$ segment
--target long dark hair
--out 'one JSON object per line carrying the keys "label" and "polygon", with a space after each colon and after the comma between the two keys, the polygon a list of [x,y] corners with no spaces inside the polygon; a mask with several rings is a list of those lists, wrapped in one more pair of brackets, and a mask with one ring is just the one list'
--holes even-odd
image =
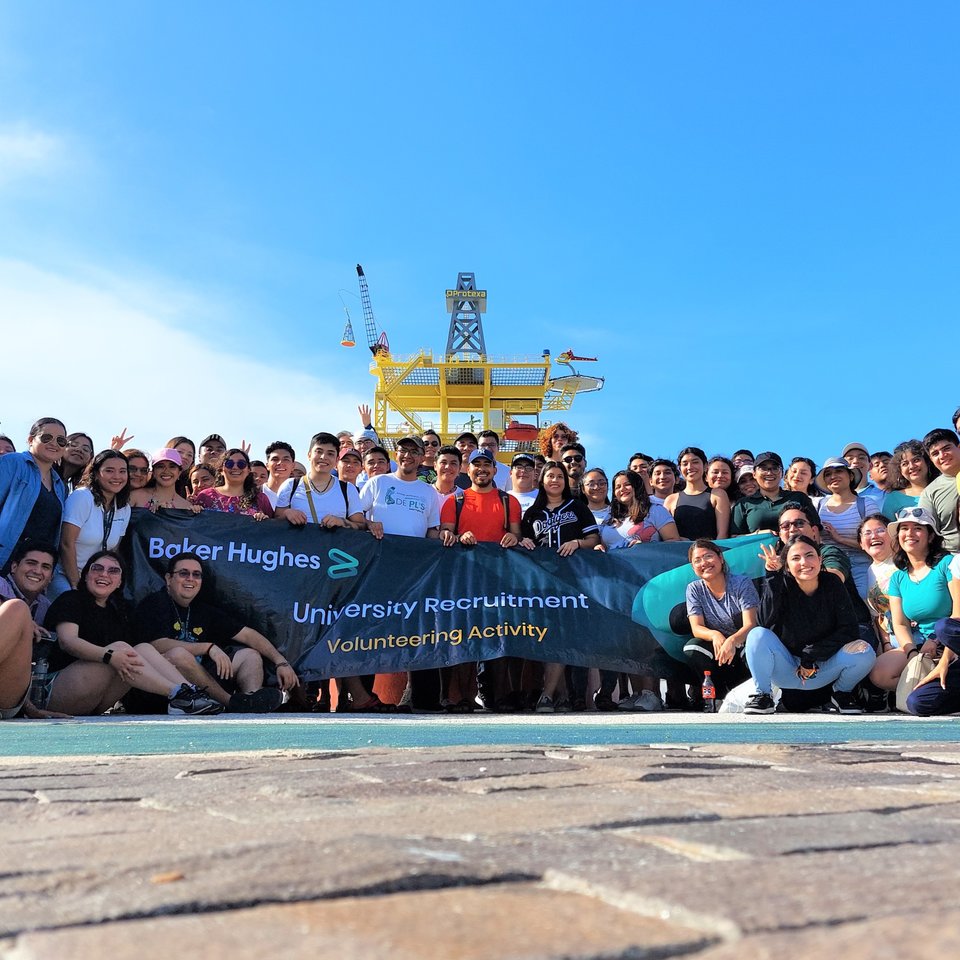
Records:
{"label": "long dark hair", "polygon": [[811,479],[806,490],[802,491],[809,496],[821,495],[817,487],[815,481],[818,472],[816,464],[811,458],[803,456],[796,456],[791,461],[784,473],[784,481],[789,468],[798,463],[803,463],[807,464],[811,471]]}
{"label": "long dark hair", "polygon": [[712,457],[707,461],[704,472],[704,481],[709,488],[710,484],[707,480],[707,475],[712,464],[719,461],[724,463],[730,471],[731,479],[729,486],[725,488],[719,488],[725,490],[731,503],[732,504],[741,497],[736,478],[737,471],[731,459],[723,455],[717,455]]}
{"label": "long dark hair", "polygon": [[[635,524],[643,521],[649,513],[651,504],[649,496],[639,474],[629,470],[621,470],[616,473],[612,479],[610,488],[613,495],[611,499],[610,523],[620,523],[629,518]],[[615,493],[616,481],[621,477],[625,477],[634,492],[634,504],[629,508],[622,504]]]}
{"label": "long dark hair", "polygon": [[922,442],[916,439],[912,439],[899,443],[893,450],[893,460],[897,470],[899,478],[895,489],[903,491],[910,483],[900,469],[900,463],[904,456],[908,454],[920,456],[925,462],[927,469],[927,485],[940,475],[940,471],[932,462]]}
{"label": "long dark hair", "polygon": [[223,464],[235,454],[240,454],[247,464],[248,472],[243,482],[243,492],[239,502],[242,510],[256,505],[259,492],[250,465],[250,460],[243,448],[230,448],[225,453],[216,471],[216,486],[224,485],[226,481]]}
{"label": "long dark hair", "polygon": [[[127,465],[127,457],[120,452],[112,449],[107,449],[97,454],[86,467],[78,486],[89,488],[93,496],[94,502],[98,507],[104,507],[104,495],[98,474],[103,465],[111,460],[120,460]],[[121,509],[127,505],[130,494],[129,473],[125,485],[115,496],[114,503],[116,508]]]}
{"label": "long dark hair", "polygon": [[543,509],[547,507],[548,497],[544,487],[543,478],[548,469],[555,468],[561,470],[564,480],[564,487],[562,495],[563,501],[565,502],[573,497],[572,491],[570,487],[568,472],[563,464],[557,460],[548,459],[545,463],[541,472],[537,495],[529,509],[534,510]]}
{"label": "long dark hair", "polygon": [[[71,464],[67,464],[62,459],[56,468],[63,480],[72,482],[77,487],[82,481],[86,467],[78,467]],[[67,445],[80,438],[86,438],[90,443],[91,450],[95,449],[93,441],[91,437],[83,432],[74,432],[66,435]]]}
{"label": "long dark hair", "polygon": [[821,558],[821,548],[813,539],[803,534],[799,534],[789,538],[784,546],[783,555],[783,574],[786,578],[796,581],[787,566],[787,556],[790,548],[794,545],[801,543],[813,547],[817,554],[818,558]]}
{"label": "long dark hair", "polygon": [[[928,567],[933,568],[948,552],[944,549],[942,536],[927,524],[920,524],[926,527],[929,532],[927,551],[925,562]],[[892,558],[894,565],[899,569],[905,571],[909,569],[910,563],[908,556],[900,543],[900,524],[897,525],[895,542],[892,546],[894,550]]]}
{"label": "long dark hair", "polygon": [[94,553],[86,562],[81,570],[77,590],[87,597],[91,596],[86,584],[87,577],[93,564],[107,557],[115,560],[122,570],[119,584],[108,599],[107,603],[122,607],[123,588],[125,584],[126,568],[125,562],[118,552],[114,550],[101,550]]}

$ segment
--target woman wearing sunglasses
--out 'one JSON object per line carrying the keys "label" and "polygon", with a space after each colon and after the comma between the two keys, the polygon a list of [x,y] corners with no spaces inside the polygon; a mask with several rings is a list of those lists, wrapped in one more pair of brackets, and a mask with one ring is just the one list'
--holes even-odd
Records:
{"label": "woman wearing sunglasses", "polygon": [[66,495],[66,485],[54,468],[62,456],[67,443],[65,426],[55,418],[41,418],[29,428],[27,452],[8,454],[0,458],[0,570],[5,569],[14,548],[21,537],[59,546],[61,521]]}
{"label": "woman wearing sunglasses", "polygon": [[125,534],[130,520],[128,465],[125,457],[116,450],[108,449],[99,453],[88,466],[78,487],[67,498],[64,510],[59,565],[47,594],[52,600],[67,590],[77,588],[81,570],[91,555],[98,550],[114,549]]}
{"label": "woman wearing sunglasses", "polygon": [[230,448],[226,453],[217,471],[217,486],[199,492],[194,498],[195,503],[207,510],[251,516],[258,521],[274,517],[274,510],[267,496],[260,492],[254,479],[247,456],[241,448]]}
{"label": "woman wearing sunglasses", "polygon": [[103,714],[132,687],[166,697],[168,713],[174,715],[218,713],[224,708],[192,685],[148,642],[132,646],[128,641],[130,629],[122,594],[124,571],[122,559],[112,550],[101,550],[94,553],[83,567],[76,589],[62,594],[51,606],[45,619],[45,626],[56,633],[58,643],[50,653],[48,681],[48,710],[76,715]]}
{"label": "woman wearing sunglasses", "polygon": [[72,491],[79,486],[86,468],[93,458],[94,454],[94,445],[91,437],[83,432],[70,433],[66,438],[67,442],[57,469],[67,486],[68,491]]}

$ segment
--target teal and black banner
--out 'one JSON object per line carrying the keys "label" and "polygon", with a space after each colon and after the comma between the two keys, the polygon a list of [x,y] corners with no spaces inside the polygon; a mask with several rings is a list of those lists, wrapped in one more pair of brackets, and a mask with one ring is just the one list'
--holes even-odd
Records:
{"label": "teal and black banner", "polygon": [[[137,509],[130,528],[128,589],[137,601],[162,586],[167,560],[184,550],[200,555],[207,571],[201,599],[229,610],[272,640],[305,680],[429,668],[507,656],[642,673],[661,648],[681,660],[683,639],[670,631],[668,617],[694,576],[687,562],[688,543],[648,544],[607,553],[578,551],[566,559],[547,549],[503,549],[494,544],[444,548],[438,541],[389,536],[379,542],[366,532],[291,527],[283,521],[254,522],[250,517],[219,513],[162,512],[159,516]],[[726,542],[728,563],[739,571],[759,576],[757,537]]]}

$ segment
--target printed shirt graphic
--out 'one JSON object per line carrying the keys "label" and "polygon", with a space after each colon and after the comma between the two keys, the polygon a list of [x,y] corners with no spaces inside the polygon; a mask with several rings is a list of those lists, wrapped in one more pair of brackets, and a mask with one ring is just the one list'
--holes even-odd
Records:
{"label": "printed shirt graphic", "polygon": [[581,538],[598,530],[598,526],[591,512],[581,501],[569,500],[552,511],[546,507],[536,510],[532,508],[524,515],[521,526],[523,536],[531,538],[540,546],[546,546],[556,549],[567,542]]}
{"label": "printed shirt graphic", "polygon": [[404,481],[391,474],[372,477],[364,486],[360,493],[361,506],[369,519],[383,523],[385,533],[408,536],[424,537],[429,529],[440,525],[438,500],[432,487],[419,480]]}

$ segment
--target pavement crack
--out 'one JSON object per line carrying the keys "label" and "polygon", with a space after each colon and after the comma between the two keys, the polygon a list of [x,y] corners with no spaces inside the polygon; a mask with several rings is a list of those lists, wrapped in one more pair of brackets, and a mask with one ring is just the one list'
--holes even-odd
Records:
{"label": "pavement crack", "polygon": [[938,844],[942,841],[932,840],[911,840],[883,841],[837,845],[814,846],[785,850],[779,856],[792,856],[808,854],[854,852],[893,848],[904,846],[912,848],[919,846],[930,846]]}

